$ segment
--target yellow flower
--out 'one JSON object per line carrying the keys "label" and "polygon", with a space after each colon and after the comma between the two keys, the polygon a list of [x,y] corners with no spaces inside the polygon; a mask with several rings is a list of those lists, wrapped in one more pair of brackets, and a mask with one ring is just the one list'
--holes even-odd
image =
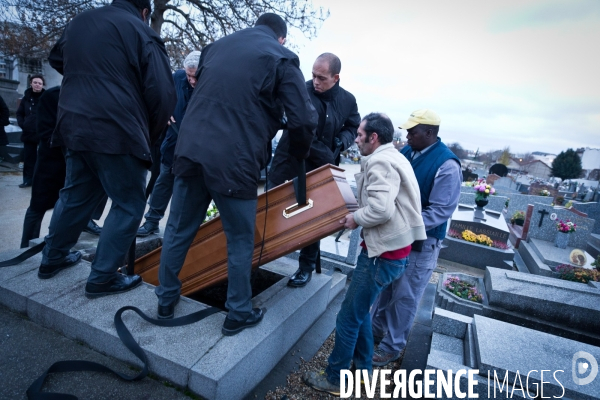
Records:
{"label": "yellow flower", "polygon": [[487,188],[485,191],[486,194],[489,194],[490,192],[489,188],[488,190]]}

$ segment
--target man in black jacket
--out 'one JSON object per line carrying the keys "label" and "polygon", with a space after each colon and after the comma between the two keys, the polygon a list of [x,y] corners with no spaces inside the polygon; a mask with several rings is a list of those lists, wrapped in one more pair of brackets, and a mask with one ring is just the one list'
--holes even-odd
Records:
{"label": "man in black jacket", "polygon": [[[340,152],[351,146],[354,142],[361,119],[357,109],[355,97],[349,92],[339,86],[339,74],[341,70],[341,63],[338,57],[331,53],[324,53],[317,58],[313,66],[312,73],[313,79],[306,82],[306,88],[311,100],[319,115],[317,133],[312,142],[309,156],[306,160],[306,170],[310,171],[329,163],[339,165]],[[285,130],[277,147],[269,173],[267,186],[269,189],[297,176],[298,164],[295,158],[288,155],[290,140],[289,132]],[[319,254],[320,240],[301,249],[299,259],[299,268],[288,281],[288,285],[292,287],[303,287],[308,283],[315,268]]]}
{"label": "man in black jacket", "polygon": [[65,185],[55,206],[38,276],[43,279],[50,278],[60,271],[77,263],[81,257],[80,252],[70,252],[105,192],[112,199],[112,207],[105,221],[85,290],[86,297],[91,298],[123,292],[138,286],[142,277],[121,275],[118,271],[133,240],[145,208],[145,188],[147,169],[151,164],[150,145],[164,129],[175,105],[176,97],[167,54],[161,39],[145,22],[150,14],[150,0],[114,0],[111,5],[84,12],[76,16],[68,25],[50,53],[49,64],[64,76],[59,99],[57,124],[55,132],[66,146],[67,171]]}
{"label": "man in black jacket", "polygon": [[254,244],[258,183],[260,172],[268,162],[268,145],[280,127],[284,110],[287,116],[290,141],[289,152],[292,157],[303,158],[307,155],[317,121],[316,113],[305,90],[297,56],[283,46],[287,32],[286,24],[278,15],[268,13],[260,16],[254,27],[238,31],[207,46],[203,49],[196,75],[197,82],[182,123],[175,151],[173,170],[175,178],[169,218],[164,236],[159,273],[160,285],[156,288],[159,318],[172,318],[180,295],[181,283],[178,278],[191,242],[204,219],[210,202],[214,200],[219,210],[224,231],[227,238],[229,281],[226,306],[229,312],[222,329],[224,335],[233,335],[262,321],[263,311],[252,307],[250,278]]}

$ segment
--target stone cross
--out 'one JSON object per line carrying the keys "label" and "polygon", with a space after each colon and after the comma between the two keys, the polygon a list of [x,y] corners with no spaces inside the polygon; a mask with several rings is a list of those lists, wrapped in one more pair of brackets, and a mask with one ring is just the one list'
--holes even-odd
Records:
{"label": "stone cross", "polygon": [[549,212],[545,210],[540,210],[537,212],[541,214],[538,226],[541,227],[543,222],[543,217],[544,219],[545,215],[549,214]]}

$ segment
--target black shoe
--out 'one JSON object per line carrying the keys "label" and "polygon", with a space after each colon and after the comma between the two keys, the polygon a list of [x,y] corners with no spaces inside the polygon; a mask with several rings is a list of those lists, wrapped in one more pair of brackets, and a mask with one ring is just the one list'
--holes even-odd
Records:
{"label": "black shoe", "polygon": [[91,299],[104,296],[126,292],[138,286],[142,283],[142,278],[137,275],[132,275],[130,276],[121,274],[117,274],[114,278],[107,282],[99,284],[91,283],[86,283],[85,292],[86,297]]}
{"label": "black shoe", "polygon": [[238,321],[230,319],[227,317],[224,322],[222,329],[222,333],[226,336],[231,336],[236,334],[247,328],[255,326],[260,323],[264,315],[265,309],[253,308],[249,316],[243,321]]}
{"label": "black shoe", "polygon": [[80,262],[82,257],[81,252],[77,251],[73,251],[67,255],[62,263],[53,265],[47,265],[41,264],[38,271],[38,278],[43,279],[47,279],[52,277],[58,273],[62,270],[74,266]]}
{"label": "black shoe", "polygon": [[18,188],[24,188],[31,187],[32,185],[32,183],[30,182],[24,182],[18,186],[20,187]]}
{"label": "black shoe", "polygon": [[145,237],[151,234],[158,233],[160,232],[159,228],[157,224],[149,223],[151,222],[146,221],[138,230],[136,234],[136,236],[141,237]]}
{"label": "black shoe", "polygon": [[158,319],[172,319],[174,315],[174,310],[176,305],[179,303],[180,297],[178,297],[177,300],[166,306],[164,306],[158,305],[158,311],[157,313]]}
{"label": "black shoe", "polygon": [[290,278],[287,284],[288,286],[293,287],[302,287],[306,285],[311,279],[312,275],[312,272],[309,272],[298,269]]}
{"label": "black shoe", "polygon": [[91,234],[99,236],[101,232],[102,228],[96,224],[94,220],[90,219],[86,227],[83,231]]}

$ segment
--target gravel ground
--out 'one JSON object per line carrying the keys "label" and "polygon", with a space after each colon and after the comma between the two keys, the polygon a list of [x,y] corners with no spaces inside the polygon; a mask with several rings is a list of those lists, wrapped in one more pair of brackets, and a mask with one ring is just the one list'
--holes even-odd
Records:
{"label": "gravel ground", "polygon": [[[335,332],[333,332],[312,359],[308,360],[301,359],[301,362],[297,370],[291,373],[287,378],[287,383],[285,387],[278,387],[274,390],[267,393],[265,400],[315,400],[338,399],[339,397],[315,390],[306,385],[302,379],[303,372],[312,371],[324,370],[328,364],[327,360],[334,347]],[[392,371],[392,377],[395,371],[400,369],[402,358],[401,358],[382,368]],[[441,274],[434,272],[429,282],[436,284]],[[380,399],[379,390],[377,390],[374,397],[376,399]],[[393,385],[389,386],[387,392],[388,394],[393,391]],[[362,393],[364,398],[365,391],[363,387]],[[351,399],[356,398],[352,395]]]}

